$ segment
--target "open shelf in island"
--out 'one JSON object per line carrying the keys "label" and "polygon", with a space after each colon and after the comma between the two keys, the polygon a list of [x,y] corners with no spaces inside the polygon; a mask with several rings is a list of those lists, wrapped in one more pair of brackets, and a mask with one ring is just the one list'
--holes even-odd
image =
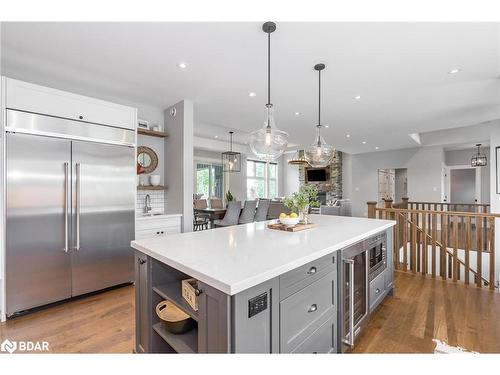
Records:
{"label": "open shelf in island", "polygon": [[197,327],[183,334],[174,334],[167,331],[164,326],[162,322],[160,322],[153,325],[153,330],[172,348],[178,353],[183,354],[191,354],[198,353],[198,332]]}
{"label": "open shelf in island", "polygon": [[198,312],[191,308],[191,307],[185,300],[182,296],[181,289],[181,281],[177,281],[157,286],[152,288],[159,296],[165,299],[170,301],[196,321],[198,321]]}

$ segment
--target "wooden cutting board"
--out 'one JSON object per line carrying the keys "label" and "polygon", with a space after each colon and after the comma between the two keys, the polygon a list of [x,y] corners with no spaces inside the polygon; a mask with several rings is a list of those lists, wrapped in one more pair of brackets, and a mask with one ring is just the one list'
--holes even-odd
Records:
{"label": "wooden cutting board", "polygon": [[292,227],[288,227],[282,224],[278,223],[271,223],[273,224],[268,224],[268,228],[270,229],[286,231],[291,232],[296,232],[305,230],[313,228],[316,226],[314,223],[304,224],[299,223],[296,225]]}

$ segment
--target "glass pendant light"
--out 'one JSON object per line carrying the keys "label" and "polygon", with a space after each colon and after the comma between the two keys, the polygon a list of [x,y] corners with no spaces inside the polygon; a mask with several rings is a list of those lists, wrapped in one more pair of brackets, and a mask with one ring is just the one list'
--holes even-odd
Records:
{"label": "glass pendant light", "polygon": [[234,131],[230,131],[230,151],[224,152],[222,153],[222,157],[223,171],[232,173],[233,172],[240,172],[241,168],[241,153],[232,151],[232,147],[233,135]]}
{"label": "glass pendant light", "polygon": [[305,151],[305,157],[308,163],[313,167],[325,167],[329,165],[335,154],[335,150],[334,147],[327,144],[321,134],[321,127],[322,129],[321,120],[321,71],[325,69],[325,64],[316,64],[314,68],[318,73],[319,90],[318,91],[318,115],[317,134],[314,143],[309,146]]}
{"label": "glass pendant light", "polygon": [[480,148],[481,144],[476,144],[477,149],[477,153],[471,158],[471,166],[474,167],[480,167],[487,166],[487,158],[485,154],[481,154],[480,152]]}
{"label": "glass pendant light", "polygon": [[259,159],[267,161],[274,161],[282,155],[288,144],[289,134],[278,129],[275,124],[273,113],[273,104],[271,104],[270,95],[270,34],[276,30],[276,24],[272,22],[265,22],[262,27],[263,31],[268,34],[268,100],[266,105],[264,126],[260,129],[255,131],[250,134],[250,147],[252,151]]}
{"label": "glass pendant light", "polygon": [[293,156],[292,158],[288,160],[288,164],[291,165],[305,166],[309,166],[309,164],[305,158],[304,151],[305,150],[297,150],[297,151]]}

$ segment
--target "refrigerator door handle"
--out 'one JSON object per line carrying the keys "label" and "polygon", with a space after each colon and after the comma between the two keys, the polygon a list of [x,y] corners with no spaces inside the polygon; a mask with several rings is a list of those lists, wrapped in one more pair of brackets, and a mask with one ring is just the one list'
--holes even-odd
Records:
{"label": "refrigerator door handle", "polygon": [[65,176],[64,185],[64,233],[65,236],[64,241],[64,252],[68,253],[69,249],[69,224],[68,220],[69,212],[68,213],[69,205],[69,163],[65,161],[64,166],[64,172]]}
{"label": "refrigerator door handle", "polygon": [[343,342],[351,347],[354,347],[354,259],[345,259],[344,262],[349,265],[350,270],[349,275],[349,332],[348,339],[343,340],[345,341]]}
{"label": "refrigerator door handle", "polygon": [[80,250],[80,222],[81,202],[80,204],[81,194],[80,190],[81,188],[80,175],[81,171],[81,167],[80,163],[76,163],[75,167],[76,169],[76,241],[75,250]]}

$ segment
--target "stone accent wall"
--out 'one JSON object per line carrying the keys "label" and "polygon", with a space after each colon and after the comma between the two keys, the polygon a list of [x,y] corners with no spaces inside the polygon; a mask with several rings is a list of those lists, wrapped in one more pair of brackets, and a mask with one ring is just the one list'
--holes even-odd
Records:
{"label": "stone accent wall", "polygon": [[[335,156],[333,160],[330,165],[330,181],[323,183],[315,183],[315,184],[320,192],[325,192],[329,195],[338,198],[342,198],[342,152],[336,150]],[[301,186],[305,184],[305,167],[300,165],[299,170],[299,182]]]}

